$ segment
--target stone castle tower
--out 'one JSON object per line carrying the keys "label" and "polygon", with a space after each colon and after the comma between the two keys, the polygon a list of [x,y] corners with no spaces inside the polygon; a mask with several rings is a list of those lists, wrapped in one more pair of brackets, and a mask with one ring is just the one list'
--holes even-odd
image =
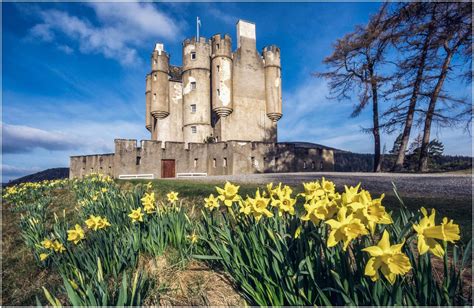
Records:
{"label": "stone castle tower", "polygon": [[243,140],[248,141],[277,142],[277,122],[282,116],[280,49],[275,46],[265,47],[260,55],[256,49],[256,35],[255,24],[240,20],[237,24],[237,50],[233,53],[231,36],[216,34],[209,40],[203,37],[187,39],[183,42],[182,67],[170,66],[170,55],[164,51],[164,44],[156,44],[151,59],[151,71],[146,77],[146,128],[150,131],[152,140],[192,143],[202,143],[210,137],[217,141]]}

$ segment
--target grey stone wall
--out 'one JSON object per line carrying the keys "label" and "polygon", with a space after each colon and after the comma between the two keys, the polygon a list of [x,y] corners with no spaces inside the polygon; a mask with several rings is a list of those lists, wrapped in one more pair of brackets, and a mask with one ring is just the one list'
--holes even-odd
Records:
{"label": "grey stone wall", "polygon": [[121,175],[153,174],[155,178],[161,178],[161,159],[175,159],[176,173],[206,173],[210,175],[227,175],[277,172],[301,172],[334,171],[334,155],[332,150],[320,148],[301,148],[289,143],[275,143],[240,141],[231,141],[206,144],[202,143],[165,142],[150,140],[142,140],[138,146],[136,140],[115,139],[115,154],[76,156],[71,157],[70,166],[70,178],[76,177],[80,178],[87,174],[94,173],[103,173],[117,178]]}

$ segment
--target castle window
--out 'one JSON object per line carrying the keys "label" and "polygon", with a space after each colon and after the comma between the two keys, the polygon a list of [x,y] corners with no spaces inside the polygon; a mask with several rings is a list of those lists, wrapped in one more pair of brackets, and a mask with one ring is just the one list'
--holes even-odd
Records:
{"label": "castle window", "polygon": [[191,90],[195,90],[196,88],[196,82],[194,81],[192,82],[191,83]]}
{"label": "castle window", "polygon": [[153,76],[153,80],[156,81],[157,81],[157,74],[154,74]]}
{"label": "castle window", "polygon": [[213,168],[216,168],[216,158],[214,158],[213,161]]}
{"label": "castle window", "polygon": [[220,89],[217,89],[217,96],[220,96]]}
{"label": "castle window", "polygon": [[312,161],[311,168],[312,169],[314,170],[315,168],[315,163],[316,162]]}
{"label": "castle window", "polygon": [[196,157],[194,160],[194,168],[197,168],[198,159]]}
{"label": "castle window", "polygon": [[307,162],[303,161],[303,169],[306,169],[307,165],[306,167],[306,163]]}
{"label": "castle window", "polygon": [[216,44],[216,47],[218,50],[220,46],[218,45],[220,44]]}
{"label": "castle window", "polygon": [[154,93],[153,96],[153,101],[156,101],[156,93]]}
{"label": "castle window", "polygon": [[256,162],[255,157],[252,156],[251,159],[251,166],[254,167],[256,166]]}
{"label": "castle window", "polygon": [[223,167],[227,167],[227,158],[224,157],[223,160]]}
{"label": "castle window", "polygon": [[217,66],[217,72],[221,71],[220,70],[220,66],[218,64]]}
{"label": "castle window", "polygon": [[191,52],[191,59],[194,60],[196,59],[196,53],[195,52]]}
{"label": "castle window", "polygon": [[156,65],[157,63],[156,59],[153,59],[153,64]]}
{"label": "castle window", "polygon": [[321,160],[320,165],[320,170],[323,170],[323,163]]}
{"label": "castle window", "polygon": [[190,105],[191,109],[191,113],[196,113],[196,108],[197,110],[196,104],[192,104]]}
{"label": "castle window", "polygon": [[136,165],[140,165],[141,163],[141,158],[142,157],[138,156],[136,158]]}
{"label": "castle window", "polygon": [[191,130],[193,134],[196,133],[197,133],[197,127],[195,126],[191,126]]}

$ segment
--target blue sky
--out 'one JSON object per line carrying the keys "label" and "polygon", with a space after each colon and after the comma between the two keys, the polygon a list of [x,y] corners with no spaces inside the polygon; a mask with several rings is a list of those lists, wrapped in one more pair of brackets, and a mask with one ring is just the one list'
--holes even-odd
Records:
{"label": "blue sky", "polygon": [[[149,57],[155,42],[163,42],[167,51],[171,53],[171,64],[181,65],[181,41],[195,35],[195,19],[198,15],[202,21],[201,35],[208,37],[216,33],[230,33],[236,49],[235,24],[239,18],[255,22],[257,30],[257,49],[272,44],[280,46],[282,55],[283,99],[283,117],[279,123],[279,141],[309,141],[356,152],[371,153],[373,148],[371,136],[361,132],[361,127],[370,126],[370,108],[357,118],[349,118],[353,102],[328,101],[326,82],[311,76],[311,72],[324,70],[322,60],[331,53],[331,44],[358,25],[366,23],[370,15],[378,9],[379,3],[153,3],[52,3],[3,3],[3,51],[2,143],[3,147],[2,173],[4,181],[47,168],[68,166],[70,155],[113,152],[113,138],[149,139],[149,134],[144,125],[144,97],[145,75],[149,69]],[[444,141],[447,154],[471,155],[471,137],[459,129],[434,129],[434,136]],[[452,80],[450,85],[458,92],[471,96],[471,88]],[[396,135],[383,136],[382,143],[390,150]]]}

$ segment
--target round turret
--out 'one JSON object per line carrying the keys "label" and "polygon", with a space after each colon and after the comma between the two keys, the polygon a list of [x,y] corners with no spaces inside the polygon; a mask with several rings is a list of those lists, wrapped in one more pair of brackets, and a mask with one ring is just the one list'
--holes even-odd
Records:
{"label": "round turret", "polygon": [[271,46],[265,47],[262,53],[263,54],[265,71],[265,85],[266,107],[266,113],[268,118],[275,122],[279,120],[282,116],[282,101],[281,78],[280,49],[276,46]]}
{"label": "round turret", "polygon": [[232,43],[231,38],[228,34],[223,37],[219,34],[215,34],[212,38],[211,72],[212,88],[212,110],[220,117],[225,117],[232,113],[233,109],[232,96],[233,98],[232,87],[232,70],[233,66],[232,59]]}
{"label": "round turret", "polygon": [[204,38],[200,38],[198,42],[196,39],[188,39],[183,42],[183,71],[182,75],[183,89],[183,136],[185,142],[196,142],[201,143],[212,134],[211,119],[210,81],[211,53],[211,43]]}
{"label": "round turret", "polygon": [[210,43],[205,38],[201,37],[197,43],[195,38],[190,39],[186,39],[183,43],[183,74],[186,70],[193,69],[210,69],[210,60],[211,50]]}
{"label": "round turret", "polygon": [[146,103],[146,117],[145,115],[146,123],[146,129],[150,131],[151,132],[152,125],[151,124],[151,101],[152,97],[151,88],[151,76],[152,75],[148,74],[146,76],[146,89],[145,93]]}
{"label": "round turret", "polygon": [[151,112],[152,116],[158,119],[163,119],[169,115],[169,56],[163,49],[163,44],[157,44],[152,54],[151,89]]}

